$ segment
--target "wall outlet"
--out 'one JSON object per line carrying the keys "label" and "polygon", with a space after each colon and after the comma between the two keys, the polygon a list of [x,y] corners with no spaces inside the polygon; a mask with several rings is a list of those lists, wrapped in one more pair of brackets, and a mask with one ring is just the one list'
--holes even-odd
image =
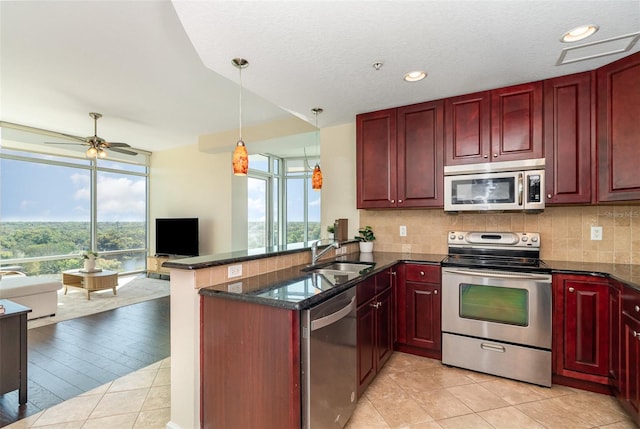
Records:
{"label": "wall outlet", "polygon": [[231,278],[238,277],[242,276],[242,265],[231,265],[233,266],[228,266],[228,278]]}
{"label": "wall outlet", "polygon": [[403,225],[399,227],[399,233],[401,237],[403,237],[407,236],[407,227]]}
{"label": "wall outlet", "polygon": [[242,286],[243,286],[242,282],[237,282],[228,285],[228,292],[235,293],[242,293],[243,289]]}
{"label": "wall outlet", "polygon": [[602,240],[603,238],[603,231],[602,227],[598,226],[592,226],[591,229],[591,240]]}

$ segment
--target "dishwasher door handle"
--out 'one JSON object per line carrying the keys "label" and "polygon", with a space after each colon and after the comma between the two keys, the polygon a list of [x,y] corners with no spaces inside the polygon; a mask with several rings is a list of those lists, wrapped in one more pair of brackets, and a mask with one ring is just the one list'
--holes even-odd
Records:
{"label": "dishwasher door handle", "polygon": [[345,317],[351,312],[356,299],[356,297],[353,297],[348,305],[337,311],[333,313],[328,315],[311,321],[311,331],[317,330],[332,324]]}

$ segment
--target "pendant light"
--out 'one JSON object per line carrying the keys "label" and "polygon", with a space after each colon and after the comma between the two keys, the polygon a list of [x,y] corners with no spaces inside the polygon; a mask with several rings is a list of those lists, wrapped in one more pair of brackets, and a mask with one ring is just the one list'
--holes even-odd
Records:
{"label": "pendant light", "polygon": [[[322,172],[319,165],[319,161],[317,161],[312,174],[312,190],[321,190],[323,182]],[[323,112],[323,108],[313,108],[312,111],[315,115],[316,137],[316,145],[318,149],[318,158],[320,155],[319,135],[318,120],[318,115]]]}
{"label": "pendant light", "polygon": [[239,97],[239,140],[238,140],[233,154],[233,158],[232,162],[234,175],[241,176],[246,176],[248,171],[248,153],[245,145],[242,139],[242,69],[246,68],[249,64],[247,60],[240,58],[233,58],[232,63],[239,71],[240,94]]}

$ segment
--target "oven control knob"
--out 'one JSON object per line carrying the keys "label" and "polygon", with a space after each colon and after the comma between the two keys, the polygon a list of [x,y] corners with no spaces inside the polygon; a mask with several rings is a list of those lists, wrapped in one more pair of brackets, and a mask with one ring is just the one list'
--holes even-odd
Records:
{"label": "oven control knob", "polygon": [[532,243],[533,242],[537,242],[538,241],[538,237],[535,236],[531,238]]}
{"label": "oven control knob", "polygon": [[456,236],[455,234],[451,234],[449,237],[450,240],[455,240]]}
{"label": "oven control knob", "polygon": [[528,241],[528,237],[526,236],[524,236],[521,238],[522,242],[526,242]]}
{"label": "oven control knob", "polygon": [[464,237],[461,233],[459,236],[458,234],[458,239],[461,240],[463,240]]}

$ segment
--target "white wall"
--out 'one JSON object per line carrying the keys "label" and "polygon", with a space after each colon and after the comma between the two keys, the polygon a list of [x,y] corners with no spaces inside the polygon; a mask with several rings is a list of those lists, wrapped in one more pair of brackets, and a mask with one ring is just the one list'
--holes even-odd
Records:
{"label": "white wall", "polygon": [[[198,217],[200,221],[200,255],[229,252],[246,249],[246,177],[233,177],[231,170],[231,152],[209,153],[202,151],[201,142],[190,146],[154,153],[151,158],[150,190],[151,246],[150,253],[154,254],[155,234],[153,220],[157,217]],[[355,139],[355,123],[320,129],[321,165],[323,173],[322,206],[321,210],[322,236],[326,238],[326,227],[340,217],[349,219],[349,237],[356,236],[359,225],[359,214],[356,208]],[[231,216],[235,209],[239,216]]]}
{"label": "white wall", "polygon": [[359,213],[356,207],[356,135],[354,123],[321,129],[320,137],[321,147],[321,166],[323,174],[322,205],[321,211],[322,227],[322,236],[326,237],[326,226],[333,223],[335,219],[344,218],[349,219],[349,237],[355,237],[359,224]]}
{"label": "white wall", "polygon": [[154,219],[158,217],[199,217],[200,255],[231,252],[231,153],[208,154],[199,151],[198,144],[193,145],[154,153],[151,158],[150,183],[150,255],[155,253],[155,242]]}

